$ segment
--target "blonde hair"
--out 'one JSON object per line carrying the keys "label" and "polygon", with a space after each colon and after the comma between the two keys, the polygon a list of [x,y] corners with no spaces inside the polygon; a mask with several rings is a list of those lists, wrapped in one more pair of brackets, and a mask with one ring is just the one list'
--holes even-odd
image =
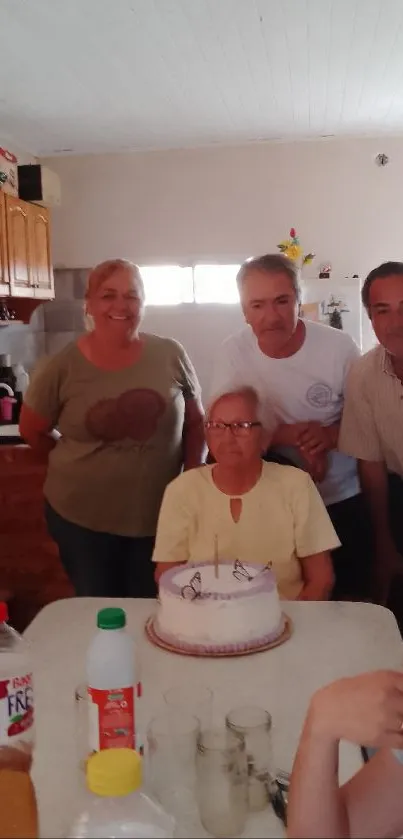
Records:
{"label": "blonde hair", "polygon": [[114,275],[118,270],[125,270],[131,274],[136,283],[142,302],[145,300],[145,295],[144,286],[140,271],[136,264],[127,259],[121,258],[117,258],[104,261],[92,268],[88,275],[85,294],[84,313],[84,319],[86,330],[91,331],[94,327],[93,319],[88,312],[87,303],[88,299],[94,295],[104,283]]}
{"label": "blonde hair", "polygon": [[208,419],[216,406],[222,399],[229,397],[236,396],[241,397],[252,405],[253,409],[256,413],[256,417],[266,431],[273,433],[278,424],[278,422],[273,408],[269,402],[265,401],[265,404],[263,405],[258,393],[254,387],[245,385],[228,391],[219,393],[215,395],[208,405],[206,414]]}
{"label": "blonde hair", "polygon": [[105,281],[112,277],[115,272],[119,270],[125,270],[132,274],[133,278],[137,281],[141,294],[144,300],[144,287],[139,268],[136,264],[127,259],[119,258],[104,261],[100,263],[91,270],[88,276],[85,297],[87,299],[95,293]]}

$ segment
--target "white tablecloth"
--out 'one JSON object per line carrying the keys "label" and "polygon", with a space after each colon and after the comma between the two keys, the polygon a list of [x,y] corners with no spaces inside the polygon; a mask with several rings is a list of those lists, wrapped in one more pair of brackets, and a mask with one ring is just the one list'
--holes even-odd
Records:
{"label": "white tablecloth", "polygon": [[[83,680],[86,649],[96,625],[96,610],[108,605],[120,605],[127,611],[129,629],[137,639],[144,691],[143,714],[146,722],[163,708],[162,693],[169,687],[193,679],[212,688],[215,696],[214,714],[217,721],[232,707],[251,702],[267,708],[273,716],[273,746],[275,762],[280,769],[290,770],[310,697],[317,688],[339,677],[373,669],[403,666],[403,650],[400,635],[393,615],[385,609],[369,604],[341,603],[284,603],[284,609],[294,622],[294,634],[288,642],[271,651],[237,659],[198,659],[174,655],[152,646],[143,633],[144,622],[156,606],[153,600],[116,600],[83,598],[59,601],[48,606],[37,616],[25,633],[33,648],[37,709],[37,745],[33,775],[38,795],[42,837],[63,837],[77,808],[77,791],[82,782],[82,773],[77,768],[74,722],[74,688]],[[282,826],[270,808],[263,813],[249,818],[245,837],[280,837],[284,835]],[[361,765],[360,750],[349,744],[343,744],[341,750],[341,781],[348,779]],[[194,837],[206,835],[195,831]]]}

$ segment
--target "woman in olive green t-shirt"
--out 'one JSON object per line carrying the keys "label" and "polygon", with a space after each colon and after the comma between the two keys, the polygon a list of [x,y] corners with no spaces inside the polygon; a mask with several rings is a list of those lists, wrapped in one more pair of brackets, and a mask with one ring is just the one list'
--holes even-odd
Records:
{"label": "woman in olive green t-shirt", "polygon": [[[204,447],[203,418],[199,384],[193,367],[183,347],[174,340],[139,332],[144,309],[144,288],[138,268],[127,260],[112,260],[99,265],[89,274],[86,301],[87,316],[91,319],[91,329],[48,361],[34,376],[27,392],[20,419],[21,434],[31,446],[49,457],[45,486],[46,516],[50,533],[58,545],[61,560],[78,596],[118,596],[153,597],[156,592],[151,559],[160,504],[166,486],[182,469],[201,465]],[[57,440],[49,434],[56,426],[62,436]]]}

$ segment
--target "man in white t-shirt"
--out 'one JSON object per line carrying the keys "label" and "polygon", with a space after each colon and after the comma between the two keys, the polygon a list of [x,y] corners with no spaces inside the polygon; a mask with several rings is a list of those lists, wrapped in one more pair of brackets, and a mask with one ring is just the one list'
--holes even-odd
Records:
{"label": "man in white t-shirt", "polygon": [[242,265],[237,278],[243,312],[248,326],[225,341],[215,359],[212,392],[213,397],[228,390],[245,385],[255,387],[264,408],[265,400],[274,408],[279,424],[271,450],[309,471],[316,481],[342,545],[333,554],[336,583],[334,597],[368,597],[370,566],[370,549],[364,502],[360,494],[355,460],[337,451],[339,426],[343,405],[343,394],[346,377],[352,361],[359,356],[359,350],[351,337],[345,333],[322,324],[299,319],[300,293],[297,268],[294,263],[279,253],[247,261]]}

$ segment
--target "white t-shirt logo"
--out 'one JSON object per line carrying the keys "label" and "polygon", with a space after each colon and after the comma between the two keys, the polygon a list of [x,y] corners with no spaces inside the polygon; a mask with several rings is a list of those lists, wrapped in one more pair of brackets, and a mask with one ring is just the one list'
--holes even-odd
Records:
{"label": "white t-shirt logo", "polygon": [[306,400],[312,407],[319,408],[327,407],[332,402],[332,390],[330,386],[323,382],[319,382],[310,386],[306,394]]}

